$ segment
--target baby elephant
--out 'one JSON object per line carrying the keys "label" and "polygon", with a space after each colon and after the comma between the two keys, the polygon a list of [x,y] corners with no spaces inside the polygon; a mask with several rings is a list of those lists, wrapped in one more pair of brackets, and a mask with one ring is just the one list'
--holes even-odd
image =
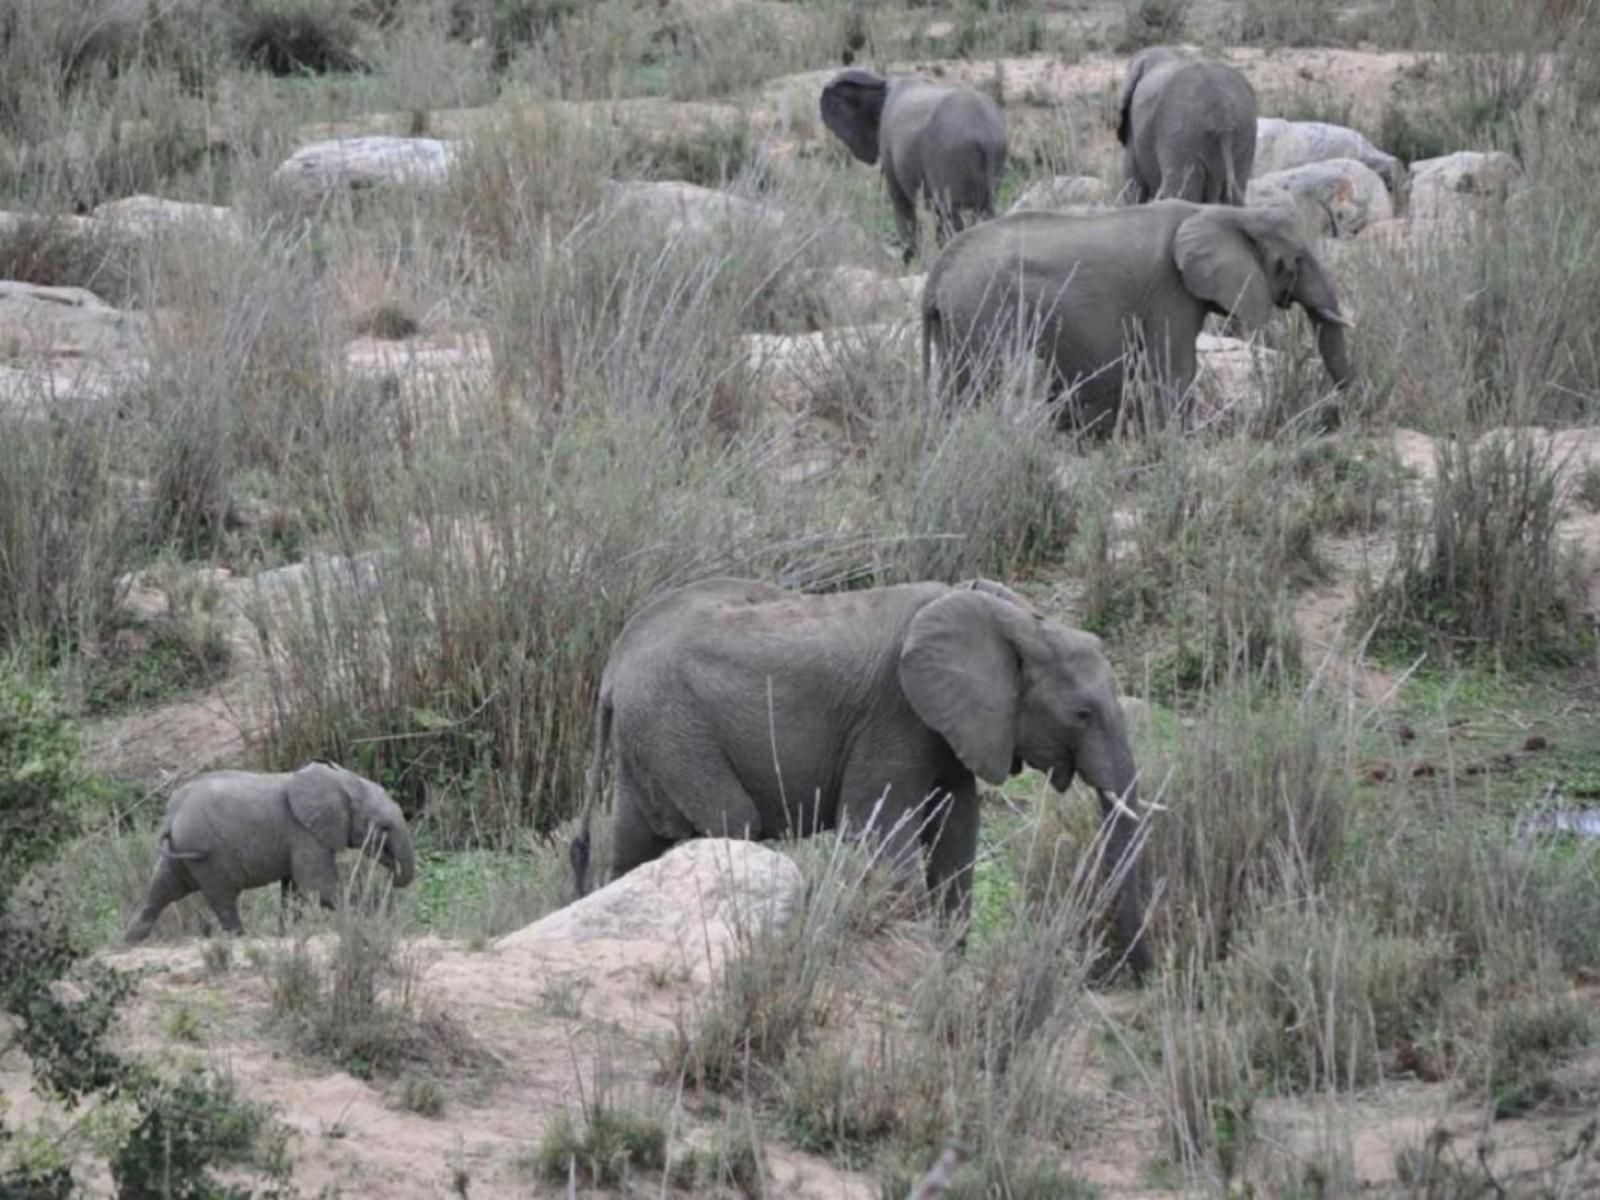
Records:
{"label": "baby elephant", "polygon": [[160,857],[143,906],[124,934],[128,943],[144,940],[165,907],[198,889],[228,933],[243,932],[236,904],[242,890],[282,882],[286,899],[289,883],[318,896],[324,907],[335,908],[341,894],[335,854],[343,848],[362,848],[392,872],[394,887],[407,887],[415,873],[412,841],[401,810],[380,785],[333,764],[317,761],[287,775],[217,770],[181,786],[169,800],[158,843]]}
{"label": "baby elephant", "polygon": [[859,68],[839,73],[822,91],[820,107],[823,120],[861,162],[881,167],[908,263],[917,251],[917,202],[926,202],[936,215],[940,243],[963,228],[967,213],[984,220],[993,215],[995,195],[1006,160],[1005,116],[992,99],[970,88],[906,76],[890,79]]}

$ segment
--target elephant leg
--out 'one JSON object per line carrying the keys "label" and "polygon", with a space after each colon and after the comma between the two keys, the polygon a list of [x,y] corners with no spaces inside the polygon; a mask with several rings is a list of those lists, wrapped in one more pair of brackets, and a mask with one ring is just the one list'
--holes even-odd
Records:
{"label": "elephant leg", "polygon": [[200,889],[206,900],[225,932],[237,935],[244,933],[237,905],[238,891],[229,884],[217,879],[208,877],[201,880]]}
{"label": "elephant leg", "polygon": [[903,259],[908,264],[914,259],[918,248],[918,223],[915,198],[902,189],[892,175],[885,174],[887,189],[893,210],[898,233],[904,245]]}
{"label": "elephant leg", "polygon": [[945,918],[965,923],[970,917],[973,867],[979,832],[979,807],[975,781],[970,778],[951,789],[950,798],[938,822],[930,831],[931,849],[927,871],[929,892],[941,903]]}
{"label": "elephant leg", "polygon": [[614,881],[639,866],[656,859],[674,844],[673,840],[656,833],[646,818],[637,782],[625,764],[619,764],[613,825],[611,877]]}
{"label": "elephant leg", "polygon": [[947,794],[934,791],[925,784],[904,779],[873,787],[852,787],[847,779],[840,807],[840,818],[848,836],[876,838],[878,845],[875,858],[909,886],[915,878],[922,846],[942,818],[943,810],[937,807]]}
{"label": "elephant leg", "polygon": [[125,942],[134,943],[144,940],[165,908],[196,890],[195,886],[178,862],[163,856],[158,862],[142,908],[126,929],[124,936]]}
{"label": "elephant leg", "polygon": [[342,896],[337,865],[334,854],[319,844],[309,843],[292,847],[290,861],[290,874],[294,888],[302,892],[316,895],[322,908],[333,911],[339,907]]}

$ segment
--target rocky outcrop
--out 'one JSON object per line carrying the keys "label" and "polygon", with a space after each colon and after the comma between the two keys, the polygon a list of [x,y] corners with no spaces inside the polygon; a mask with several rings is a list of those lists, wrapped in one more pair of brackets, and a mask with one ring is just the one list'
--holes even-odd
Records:
{"label": "rocky outcrop", "polygon": [[1310,163],[1251,179],[1247,189],[1247,202],[1253,206],[1279,207],[1294,213],[1304,236],[1310,239],[1322,237],[1344,238],[1354,236],[1371,223],[1393,218],[1393,204],[1383,180],[1371,169],[1351,157]]}
{"label": "rocky outcrop", "polygon": [[171,200],[149,195],[140,194],[99,205],[92,212],[92,218],[110,231],[144,237],[173,232],[200,230],[218,233],[230,237],[242,236],[243,223],[233,209],[227,207]]}
{"label": "rocky outcrop", "polygon": [[1446,221],[1463,218],[1485,205],[1506,200],[1522,173],[1515,159],[1503,152],[1463,151],[1440,157],[1413,162],[1410,167],[1409,186],[1409,216],[1413,222]]}
{"label": "rocky outcrop", "polygon": [[1289,120],[1273,117],[1259,117],[1257,123],[1257,144],[1252,174],[1259,177],[1314,163],[1338,159],[1354,159],[1377,174],[1392,192],[1398,192],[1406,172],[1400,160],[1378,148],[1359,132],[1348,127],[1322,122]]}
{"label": "rocky outcrop", "polygon": [[497,951],[535,957],[554,951],[565,953],[587,944],[606,943],[613,954],[636,961],[675,961],[693,970],[714,967],[736,946],[741,934],[753,934],[764,926],[783,927],[803,901],[804,881],[798,866],[787,856],[752,841],[722,838],[697,838],[679,844],[662,855],[527,927],[498,939]]}

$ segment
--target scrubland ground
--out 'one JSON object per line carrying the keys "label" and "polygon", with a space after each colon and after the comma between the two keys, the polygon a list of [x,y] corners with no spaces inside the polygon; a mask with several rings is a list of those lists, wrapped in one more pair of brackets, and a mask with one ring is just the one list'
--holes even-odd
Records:
{"label": "scrubland ground", "polygon": [[[846,0],[250,0],[246,3],[2,0],[0,26],[0,282],[91,291],[0,294],[0,885],[10,903],[0,955],[0,1195],[534,1195],[902,1196],[949,1142],[963,1147],[952,1196],[1585,1196],[1599,1186],[1600,861],[1582,809],[1599,804],[1600,396],[1599,10],[1581,0],[850,3]],[[654,589],[720,571],[821,588],[990,575],[1104,639],[1136,716],[1159,968],[1139,987],[1106,970],[1091,801],[1026,775],[987,797],[972,937],[962,957],[848,845],[793,844],[806,887],[786,933],[741,929],[729,952],[504,938],[560,906],[600,664],[627,614]],[[1001,202],[1056,174],[1121,181],[1111,122],[1126,55],[1151,42],[1181,42],[1239,65],[1268,115],[1349,123],[1406,161],[1464,150],[1506,150],[1520,165],[1509,189],[1321,245],[1353,320],[1354,386],[1327,397],[1309,332],[1296,315],[1206,384],[1214,420],[1075,445],[1021,385],[970,411],[931,416],[919,401],[914,268],[901,268],[881,183],[820,128],[817,89],[843,61],[928,72],[989,87],[1006,106],[1012,153]],[[247,897],[245,941],[209,940],[198,897],[167,914],[151,947],[114,948],[153,864],[153,828],[172,785],[208,765],[286,767],[326,755],[382,781],[405,806],[424,854],[411,890],[276,931],[276,896]],[[411,178],[360,188],[336,173],[276,171],[304,143],[366,134],[414,138]],[[635,185],[678,179],[734,198]]]}

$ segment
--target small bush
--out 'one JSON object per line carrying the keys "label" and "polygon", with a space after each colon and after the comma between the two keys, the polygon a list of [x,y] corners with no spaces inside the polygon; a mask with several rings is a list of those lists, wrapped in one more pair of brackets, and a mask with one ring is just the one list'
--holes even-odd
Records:
{"label": "small bush", "polygon": [[1435,450],[1436,478],[1425,521],[1412,520],[1398,526],[1395,561],[1387,577],[1366,602],[1359,624],[1377,622],[1381,635],[1411,646],[1422,640],[1445,661],[1484,655],[1507,664],[1572,661],[1580,646],[1582,604],[1577,562],[1559,534],[1561,514],[1554,452],[1527,434],[1496,435],[1465,446],[1453,438],[1440,439]]}
{"label": "small bush", "polygon": [[1342,9],[1334,0],[1247,0],[1238,17],[1238,40],[1244,44],[1299,46],[1324,46],[1339,43],[1339,19]]}
{"label": "small bush", "polygon": [[177,692],[205,686],[225,677],[231,658],[231,649],[221,626],[207,621],[188,621],[170,618],[147,622],[134,619],[119,620],[115,630],[96,655],[88,659],[85,707],[90,714],[114,712],[161,699]]}
{"label": "small bush", "polygon": [[1120,52],[1129,53],[1145,47],[1180,43],[1185,40],[1188,11],[1192,0],[1123,0],[1123,28],[1115,48]]}
{"label": "small bush", "polygon": [[[1329,882],[1345,834],[1349,789],[1336,748],[1330,745],[1312,700],[1224,691],[1216,696],[1208,713],[1180,735],[1164,811],[1153,815],[1142,866],[1149,878],[1164,880],[1164,892],[1152,920],[1157,943],[1177,962],[1226,956],[1237,937],[1253,926],[1259,909],[1276,905],[1284,895],[1314,894]],[[1159,762],[1146,768],[1146,778],[1163,779],[1165,770]]]}
{"label": "small bush", "polygon": [[78,764],[79,740],[77,729],[51,691],[21,676],[4,656],[0,656],[0,882],[20,879],[24,871],[53,853],[75,830],[82,804],[80,793],[85,781]]}
{"label": "small bush", "polygon": [[362,31],[348,0],[246,0],[236,10],[231,37],[234,55],[241,64],[279,76],[285,76],[356,71],[364,65],[358,47]]}
{"label": "small bush", "polygon": [[594,1187],[610,1187],[626,1184],[635,1173],[659,1172],[666,1162],[666,1129],[656,1116],[598,1101],[585,1110],[579,1124],[566,1109],[556,1113],[540,1138],[536,1158],[538,1174],[549,1182],[566,1183],[571,1162],[576,1161],[579,1177]]}
{"label": "small bush", "polygon": [[443,1115],[445,1107],[445,1096],[442,1088],[436,1080],[425,1076],[412,1074],[404,1077],[400,1085],[398,1100],[400,1106],[406,1110],[428,1118],[437,1118]]}

